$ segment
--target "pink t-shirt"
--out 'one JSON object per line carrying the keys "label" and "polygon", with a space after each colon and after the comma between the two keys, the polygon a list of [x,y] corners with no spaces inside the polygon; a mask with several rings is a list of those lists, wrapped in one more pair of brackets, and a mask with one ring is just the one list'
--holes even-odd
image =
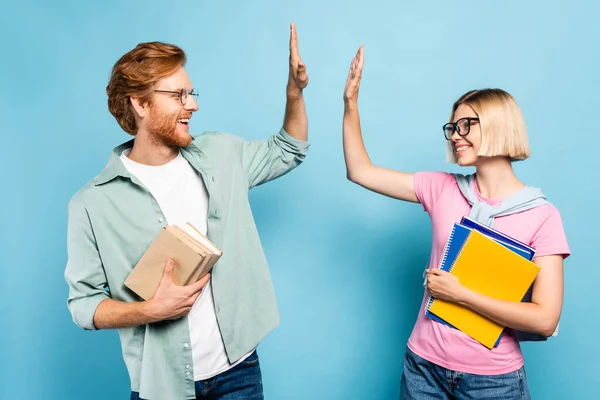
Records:
{"label": "pink t-shirt", "polygon": [[[427,295],[426,291],[414,329],[408,341],[409,349],[421,357],[444,368],[467,373],[483,375],[494,375],[512,372],[522,367],[524,362],[518,341],[511,335],[506,333],[502,335],[499,345],[491,350],[460,331],[437,322],[425,316],[424,306]],[[432,245],[430,266],[438,266],[444,248],[454,223],[469,214],[471,207],[461,193],[454,176],[446,173],[432,172],[415,173],[414,182],[415,192],[421,204],[430,216],[432,223]],[[493,227],[498,230],[535,248],[536,256],[561,255],[566,258],[570,254],[559,211],[552,205],[545,205],[519,213],[495,218]],[[480,201],[496,206],[501,202],[483,198],[474,182],[474,188]]]}

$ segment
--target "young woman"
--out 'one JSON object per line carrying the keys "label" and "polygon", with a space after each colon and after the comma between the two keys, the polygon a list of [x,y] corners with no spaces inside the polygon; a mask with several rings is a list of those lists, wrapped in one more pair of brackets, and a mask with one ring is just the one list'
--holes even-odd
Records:
{"label": "young woman", "polygon": [[[460,331],[425,317],[423,306],[428,295],[464,306],[506,327],[550,337],[558,324],[563,298],[563,259],[570,255],[559,211],[547,202],[540,190],[526,186],[514,175],[511,162],[529,157],[529,149],[524,121],[519,107],[510,94],[498,89],[473,90],[463,95],[452,107],[450,121],[443,126],[443,133],[448,145],[449,160],[461,166],[475,166],[476,174],[467,176],[435,172],[408,173],[378,167],[371,163],[362,140],[357,100],[364,60],[362,45],[351,65],[344,93],[343,143],[348,179],[370,190],[405,201],[420,203],[431,218],[433,236],[430,262],[426,276],[426,291],[421,309],[406,348],[401,385],[401,399],[530,399],[520,345],[511,329],[504,332],[498,345],[490,350]],[[535,280],[531,302],[509,302],[488,297],[467,289],[452,275],[437,268],[445,245],[453,225],[466,215],[470,215],[502,232],[534,247],[537,253],[533,261],[542,268]]]}

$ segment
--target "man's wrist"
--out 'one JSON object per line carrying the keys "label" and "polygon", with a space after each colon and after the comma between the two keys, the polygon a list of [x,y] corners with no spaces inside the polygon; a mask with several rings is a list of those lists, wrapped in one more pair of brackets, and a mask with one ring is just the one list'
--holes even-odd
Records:
{"label": "man's wrist", "polygon": [[288,83],[286,90],[286,93],[288,100],[299,100],[303,98],[303,90],[299,88],[295,85],[292,83]]}
{"label": "man's wrist", "polygon": [[140,303],[140,311],[144,316],[150,320],[150,322],[155,322],[160,320],[160,318],[158,318],[156,314],[157,314],[154,306],[155,302],[151,299],[151,300],[144,301]]}

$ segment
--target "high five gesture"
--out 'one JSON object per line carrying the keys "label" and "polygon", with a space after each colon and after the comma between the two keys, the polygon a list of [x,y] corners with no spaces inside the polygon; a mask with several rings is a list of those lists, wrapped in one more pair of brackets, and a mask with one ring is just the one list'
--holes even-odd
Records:
{"label": "high five gesture", "polygon": [[283,128],[288,133],[297,139],[307,141],[308,133],[308,126],[306,110],[303,95],[303,90],[308,84],[308,76],[306,70],[306,66],[301,59],[298,48],[298,42],[295,24],[290,23],[289,60],[289,77],[286,90],[287,98]]}

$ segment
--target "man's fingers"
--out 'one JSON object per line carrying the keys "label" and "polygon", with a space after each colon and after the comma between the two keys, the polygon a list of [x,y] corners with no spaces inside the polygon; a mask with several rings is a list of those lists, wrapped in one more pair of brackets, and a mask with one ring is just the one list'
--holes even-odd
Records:
{"label": "man's fingers", "polygon": [[290,58],[294,60],[298,60],[300,57],[298,49],[298,41],[296,32],[296,28],[294,23],[290,23],[290,45],[289,43],[290,50]]}
{"label": "man's fingers", "polygon": [[210,278],[210,274],[211,273],[207,274],[202,278],[198,281],[188,286],[190,289],[191,293],[199,293],[207,283]]}
{"label": "man's fingers", "polygon": [[295,24],[294,23],[290,23],[290,40],[289,44],[290,48],[290,52],[292,50],[295,44],[296,40]]}
{"label": "man's fingers", "polygon": [[290,56],[294,55],[294,53],[297,48],[297,40],[296,36],[295,25],[294,23],[290,23],[290,39],[289,44]]}
{"label": "man's fingers", "polygon": [[191,304],[185,307],[185,308],[174,317],[171,319],[175,320],[188,315],[191,311],[193,304],[193,303]]}
{"label": "man's fingers", "polygon": [[173,280],[174,262],[172,259],[167,259],[166,264],[165,262],[165,267],[163,275],[163,279],[168,279],[171,281]]}
{"label": "man's fingers", "polygon": [[188,298],[184,303],[185,307],[188,308],[188,306],[191,310],[191,308],[194,304],[202,292],[203,291],[198,291]]}

